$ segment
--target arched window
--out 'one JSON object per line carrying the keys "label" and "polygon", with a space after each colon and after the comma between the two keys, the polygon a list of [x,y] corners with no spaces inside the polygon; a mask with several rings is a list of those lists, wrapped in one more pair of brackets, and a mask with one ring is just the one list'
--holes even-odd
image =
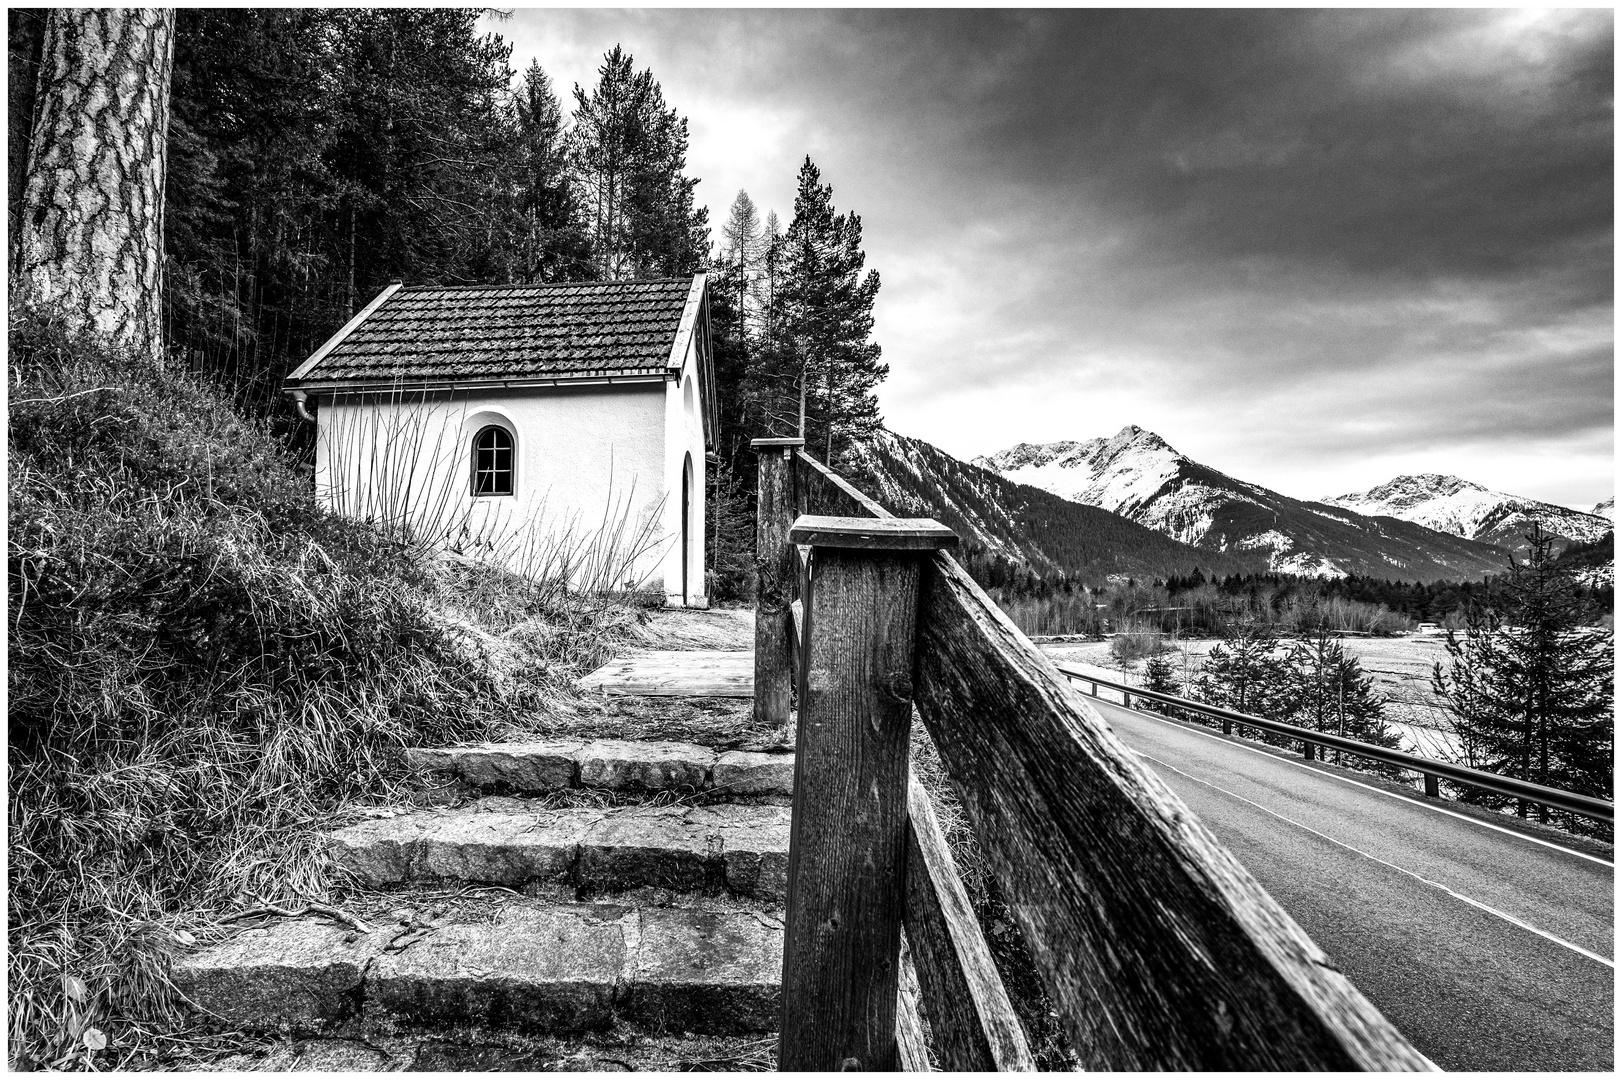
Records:
{"label": "arched window", "polygon": [[476,496],[513,495],[513,437],[504,427],[492,425],[480,429],[474,437],[472,461],[472,494]]}

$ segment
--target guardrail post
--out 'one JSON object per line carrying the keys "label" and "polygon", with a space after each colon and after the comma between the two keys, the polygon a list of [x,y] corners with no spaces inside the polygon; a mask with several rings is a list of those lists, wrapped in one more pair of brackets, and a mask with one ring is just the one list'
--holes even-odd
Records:
{"label": "guardrail post", "polygon": [[1305,759],[1309,761],[1314,760],[1316,745],[1309,741],[1304,741],[1303,746],[1303,755]]}
{"label": "guardrail post", "polygon": [[1436,774],[1430,773],[1423,774],[1424,780],[1424,791],[1426,796],[1433,798],[1440,798],[1439,785],[1439,780]]}
{"label": "guardrail post", "polygon": [[756,439],[750,443],[757,455],[756,613],[754,663],[754,717],[757,723],[778,729],[785,743],[792,741],[791,710],[794,669],[790,644],[793,629],[791,604],[795,598],[797,572],[796,553],[787,536],[794,517],[793,451],[804,444],[802,438]]}
{"label": "guardrail post", "polygon": [[786,1071],[894,1071],[898,1064],[895,1038],[901,925],[904,907],[909,744],[921,557],[956,540],[950,530],[929,519],[838,518],[807,515],[796,520],[788,539],[813,547],[802,612],[805,646],[795,769],[786,905],[779,1068]]}

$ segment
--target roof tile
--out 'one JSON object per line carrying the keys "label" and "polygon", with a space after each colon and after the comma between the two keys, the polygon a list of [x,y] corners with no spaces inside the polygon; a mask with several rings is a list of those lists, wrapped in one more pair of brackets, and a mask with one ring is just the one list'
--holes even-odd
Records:
{"label": "roof tile", "polygon": [[459,287],[403,286],[297,381],[304,384],[340,381],[452,381],[659,372],[665,370],[693,279]]}

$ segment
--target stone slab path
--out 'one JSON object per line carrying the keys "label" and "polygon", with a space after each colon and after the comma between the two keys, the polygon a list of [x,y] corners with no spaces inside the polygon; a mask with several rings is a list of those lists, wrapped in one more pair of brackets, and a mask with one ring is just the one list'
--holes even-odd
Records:
{"label": "stone slab path", "polygon": [[753,698],[753,651],[648,651],[616,658],[577,681],[580,687],[618,696],[716,697]]}
{"label": "stone slab path", "polygon": [[763,805],[581,807],[561,809],[513,809],[523,800],[504,800],[498,813],[473,810],[423,811],[365,821],[330,833],[331,851],[337,864],[371,888],[427,881],[460,881],[518,886],[536,882],[598,894],[647,886],[698,893],[721,892],[781,902],[786,891],[790,807]]}
{"label": "stone slab path", "polygon": [[[459,805],[368,809],[325,835],[331,867],[351,889],[341,907],[361,919],[357,926],[307,916],[200,930],[201,943],[174,960],[174,980],[212,1026],[265,1035],[267,1050],[243,1057],[246,1068],[321,1067],[326,1055],[350,1068],[503,1068],[515,1061],[592,1063],[603,1050],[630,1063],[770,1063],[769,1033],[777,1027],[794,756],[689,742],[572,737],[407,749],[407,766]],[[712,644],[745,635],[735,619],[698,619],[687,613],[648,642],[700,647],[649,650],[618,658],[580,681],[583,689],[612,696],[651,718],[703,704],[700,699],[752,697],[753,653]]]}
{"label": "stone slab path", "polygon": [[605,1029],[622,1020],[653,1030],[707,1034],[769,1031],[776,1027],[782,943],[782,919],[760,912],[584,904],[554,905],[513,903],[487,921],[455,921],[432,929],[402,949],[391,948],[392,929],[361,933],[316,920],[291,920],[244,932],[178,961],[173,972],[177,986],[199,1007],[225,1023],[250,1030],[320,1031],[358,1018],[384,1030],[403,1025],[471,1023],[524,1032],[562,1033]]}
{"label": "stone slab path", "polygon": [[407,761],[417,770],[446,772],[475,787],[535,795],[576,787],[618,791],[707,793],[722,796],[792,796],[793,754],[717,750],[689,743],[658,741],[554,739],[518,743],[488,743],[440,748],[416,748],[407,750]]}

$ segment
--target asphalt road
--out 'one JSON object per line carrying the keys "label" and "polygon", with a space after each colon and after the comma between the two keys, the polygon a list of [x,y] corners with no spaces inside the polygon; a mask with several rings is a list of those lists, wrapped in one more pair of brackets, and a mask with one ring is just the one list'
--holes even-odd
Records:
{"label": "asphalt road", "polygon": [[1533,835],[1408,797],[1344,771],[1277,755],[1252,744],[1091,699],[1121,739],[1170,786],[1381,1011],[1441,1068],[1449,1070],[1614,1070],[1614,868],[1610,860],[1542,832]]}

